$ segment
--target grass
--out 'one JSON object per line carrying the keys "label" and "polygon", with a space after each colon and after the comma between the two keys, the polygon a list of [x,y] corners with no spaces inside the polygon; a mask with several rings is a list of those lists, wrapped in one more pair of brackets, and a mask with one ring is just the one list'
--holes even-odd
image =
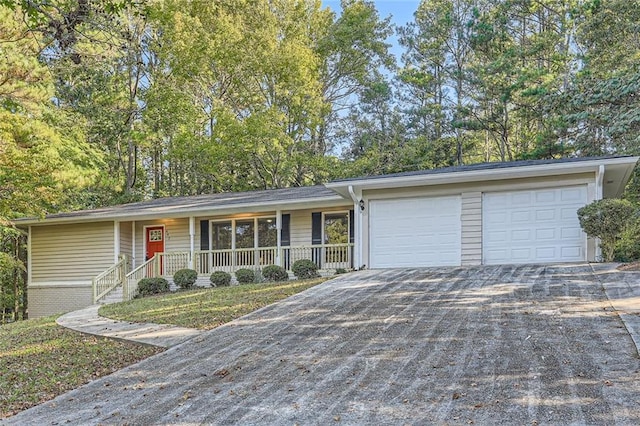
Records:
{"label": "grass", "polygon": [[108,374],[160,352],[160,348],[89,336],[63,328],[55,323],[55,316],[41,319],[26,320],[0,326],[0,418],[7,417],[17,412],[51,399],[58,395],[97,378]]}
{"label": "grass", "polygon": [[[55,322],[55,316],[41,319],[21,321],[0,326],[0,419],[46,401],[99,377],[106,375],[162,351],[160,348],[85,335],[59,326]],[[323,282],[328,278],[279,283],[257,284],[183,291],[104,306],[100,310],[100,315],[127,321],[164,323],[203,329],[210,329],[225,323]]]}
{"label": "grass", "polygon": [[181,291],[175,293],[137,299],[131,301],[104,306],[100,308],[99,315],[118,320],[136,322],[148,322],[164,324],[170,324],[199,329],[211,329],[233,320],[268,305],[314,286],[326,280],[328,278],[317,278],[317,279],[271,283],[254,284]]}

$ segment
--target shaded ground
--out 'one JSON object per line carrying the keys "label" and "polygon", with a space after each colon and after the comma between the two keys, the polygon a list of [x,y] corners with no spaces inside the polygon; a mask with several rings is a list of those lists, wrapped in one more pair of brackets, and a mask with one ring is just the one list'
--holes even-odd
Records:
{"label": "shaded ground", "polygon": [[8,424],[173,424],[178,423],[241,424],[640,424],[640,361],[632,340],[588,264],[573,266],[508,266],[375,271],[357,272],[326,283],[209,332],[186,343],[4,421]]}

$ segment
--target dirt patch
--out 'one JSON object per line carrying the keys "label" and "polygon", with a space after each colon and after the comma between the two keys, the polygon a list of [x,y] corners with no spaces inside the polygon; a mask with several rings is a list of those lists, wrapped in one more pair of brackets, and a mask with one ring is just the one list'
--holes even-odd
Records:
{"label": "dirt patch", "polygon": [[640,271],[640,261],[637,261],[633,262],[622,264],[617,267],[618,270],[623,271]]}

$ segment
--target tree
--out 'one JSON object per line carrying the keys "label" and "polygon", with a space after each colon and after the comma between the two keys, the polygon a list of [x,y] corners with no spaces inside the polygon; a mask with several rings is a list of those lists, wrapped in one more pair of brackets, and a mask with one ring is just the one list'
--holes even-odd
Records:
{"label": "tree", "polygon": [[618,199],[604,199],[597,200],[588,205],[581,208],[577,211],[580,224],[585,233],[590,237],[600,239],[603,256],[603,260],[607,262],[613,261],[614,253],[616,244],[629,224],[631,219],[635,213],[635,209],[629,201]]}

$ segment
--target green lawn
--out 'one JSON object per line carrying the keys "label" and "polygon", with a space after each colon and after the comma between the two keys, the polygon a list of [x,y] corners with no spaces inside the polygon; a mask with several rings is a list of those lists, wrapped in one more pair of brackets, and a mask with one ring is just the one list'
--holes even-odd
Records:
{"label": "green lawn", "polygon": [[185,327],[204,329],[211,329],[316,285],[328,278],[318,278],[313,280],[290,281],[279,283],[266,283],[181,291],[174,293],[148,297],[101,307],[98,314],[109,318],[134,322],[148,322],[179,325]]}
{"label": "green lawn", "polygon": [[59,326],[55,322],[55,317],[22,321],[0,326],[0,418],[4,417],[51,399],[62,393],[75,388],[94,379],[111,373],[161,351],[161,349],[149,346],[88,336]]}

